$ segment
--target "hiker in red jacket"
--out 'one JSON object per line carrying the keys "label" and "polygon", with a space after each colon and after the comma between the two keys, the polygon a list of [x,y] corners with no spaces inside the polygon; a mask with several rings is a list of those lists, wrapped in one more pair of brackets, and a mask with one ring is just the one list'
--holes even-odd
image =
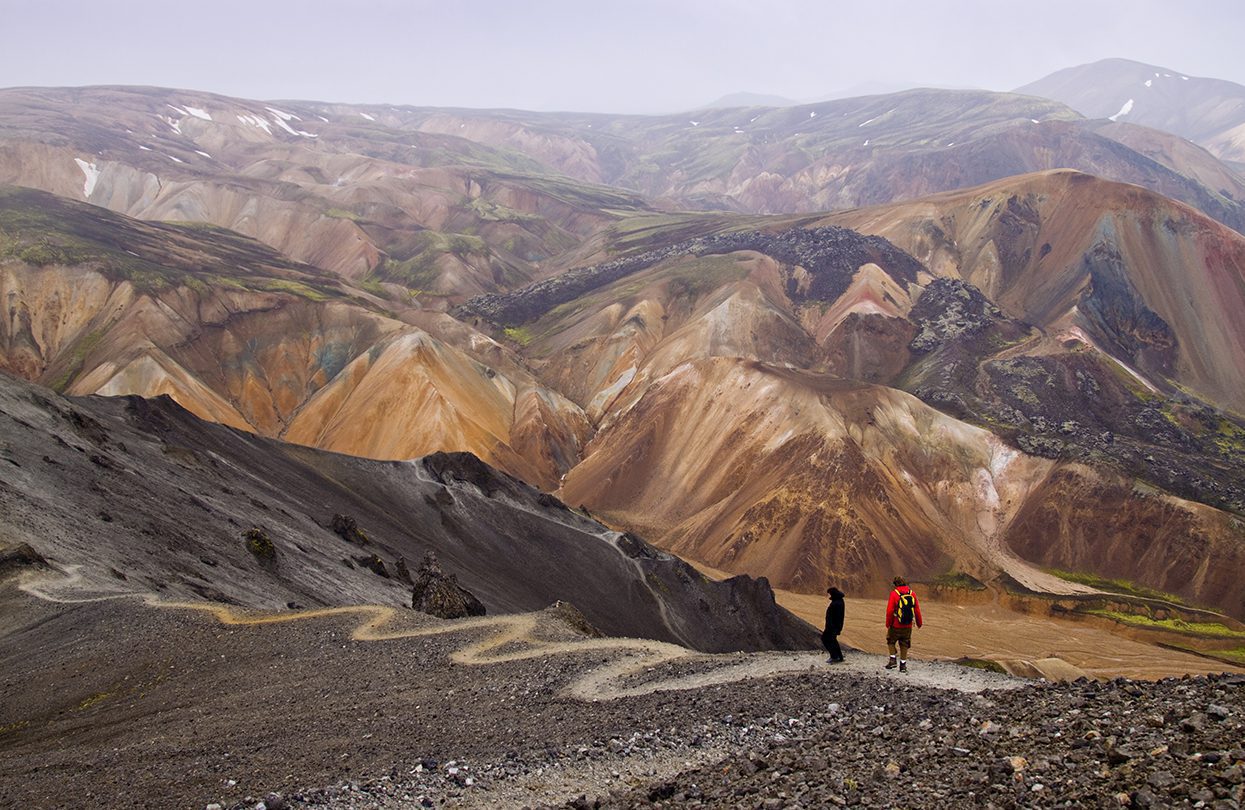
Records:
{"label": "hiker in red jacket", "polygon": [[897,575],[893,580],[894,588],[890,594],[886,611],[887,644],[890,656],[885,669],[895,669],[897,660],[896,649],[898,644],[898,667],[900,672],[907,673],[907,654],[910,647],[913,623],[919,628],[923,623],[919,603],[903,577]]}

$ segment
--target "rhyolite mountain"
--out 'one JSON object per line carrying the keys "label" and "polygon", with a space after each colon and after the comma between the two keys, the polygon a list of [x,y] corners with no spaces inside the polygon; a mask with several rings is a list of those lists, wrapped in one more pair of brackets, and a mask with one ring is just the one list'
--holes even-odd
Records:
{"label": "rhyolite mountain", "polygon": [[461,325],[433,312],[404,324],[370,293],[344,286],[339,276],[281,257],[262,244],[222,229],[143,222],[45,193],[21,188],[0,188],[0,292],[6,308],[0,315],[0,367],[69,394],[170,395],[198,416],[271,436],[377,458],[409,458],[440,450],[469,450],[538,486],[553,487],[575,459],[591,428],[578,407],[535,381],[520,365],[507,361],[500,345],[482,335],[460,336]]}
{"label": "rhyolite mountain", "polygon": [[291,256],[377,289],[392,283],[411,296],[432,300],[507,288],[531,279],[536,268],[567,252],[625,212],[647,207],[635,194],[560,178],[517,152],[495,150],[458,137],[408,131],[378,122],[380,111],[247,101],[197,92],[133,88],[27,89],[0,90],[0,181],[38,188],[147,220],[207,222],[251,236]]}
{"label": "rhyolite mountain", "polygon": [[[897,569],[919,578],[957,572],[1059,594],[1085,590],[1042,569],[1064,568],[1131,580],[1245,615],[1236,576],[1245,557],[1245,432],[1241,358],[1245,356],[1245,240],[1233,228],[1233,171],[1172,135],[1081,118],[1060,104],[1005,94],[923,91],[780,110],[722,110],[691,119],[244,102],[188,92],[99,88],[71,91],[7,91],[0,95],[0,172],[11,179],[154,219],[208,219],[216,228],[139,221],[30,190],[4,194],[4,366],[69,394],[169,394],[197,415],[291,441],[373,458],[408,459],[440,449],[465,451],[661,546],[721,569],[766,575],[774,584],[819,594],[828,575],[856,589],[881,587]],[[690,206],[798,212],[878,203],[833,213],[677,212]],[[856,139],[869,140],[869,161],[833,169]],[[270,245],[300,246],[288,260],[219,226],[231,225]],[[400,248],[411,233],[433,248],[417,260]],[[751,177],[782,192],[743,200]],[[1017,173],[1073,164],[1133,185],[1066,170]],[[85,106],[77,123],[64,114],[68,97]],[[58,110],[63,133],[39,123]],[[116,105],[116,128],[99,97]]]}
{"label": "rhyolite mountain", "polygon": [[[411,575],[428,552],[492,613],[538,611],[560,601],[572,603],[594,627],[608,634],[665,640],[706,651],[808,648],[817,644],[817,631],[776,606],[768,584],[745,577],[711,582],[679,559],[654,549],[637,537],[613,531],[468,454],[439,453],[409,462],[380,462],[285,444],[200,420],[167,398],[66,398],[0,372],[0,462],[7,470],[0,484],[0,524],[4,546],[27,544],[47,561],[26,558],[24,568],[53,566],[74,579],[83,596],[148,595],[171,601],[200,598],[260,609],[358,604],[411,605]],[[265,550],[247,544],[255,530],[270,544]]]}
{"label": "rhyolite mountain", "polygon": [[[1036,590],[1062,588],[1006,550],[1020,546],[1046,566],[1073,565],[1161,586],[1241,611],[1229,574],[1240,562],[1205,568],[1203,558],[1241,560],[1245,490],[1238,360],[1245,337],[1237,313],[1245,309],[1245,241],[1237,233],[1158,195],[1073,172],[1054,171],[893,206],[723,230],[559,276],[507,295],[484,296],[459,308],[458,315],[496,323],[519,335],[539,377],[586,408],[598,431],[562,485],[563,496],[686,555],[727,570],[754,570],[785,586],[813,592],[829,571],[855,587],[883,581],[888,570],[966,570],[985,579],[1000,568]],[[1121,527],[1104,543],[1083,514],[1095,502]],[[1180,497],[1135,492],[1133,478]],[[654,230],[686,234],[689,225],[659,222]]]}
{"label": "rhyolite mountain", "polygon": [[1091,118],[1125,122],[1176,134],[1202,146],[1220,159],[1245,166],[1245,86],[1226,80],[1191,76],[1176,70],[1124,59],[1105,59],[1097,62],[1063,69],[1019,88],[1015,92],[1057,100]]}

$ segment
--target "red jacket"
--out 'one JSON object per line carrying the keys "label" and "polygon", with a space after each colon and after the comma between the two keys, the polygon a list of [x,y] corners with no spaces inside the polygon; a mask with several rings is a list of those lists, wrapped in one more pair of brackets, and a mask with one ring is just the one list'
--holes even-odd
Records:
{"label": "red jacket", "polygon": [[[895,614],[901,594],[912,593],[908,586],[899,586],[890,593],[886,613],[886,625],[888,629],[895,627],[899,628],[912,627],[911,623],[906,624],[900,623]],[[923,626],[923,621],[918,600],[913,593],[913,602],[915,624],[918,628]]]}

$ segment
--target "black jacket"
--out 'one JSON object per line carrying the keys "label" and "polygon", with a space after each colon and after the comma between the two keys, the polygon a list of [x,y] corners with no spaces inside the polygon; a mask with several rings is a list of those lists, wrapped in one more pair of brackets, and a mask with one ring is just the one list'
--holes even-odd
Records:
{"label": "black jacket", "polygon": [[845,610],[844,593],[835,588],[830,590],[831,601],[826,611],[825,634],[835,636],[841,634],[844,623]]}

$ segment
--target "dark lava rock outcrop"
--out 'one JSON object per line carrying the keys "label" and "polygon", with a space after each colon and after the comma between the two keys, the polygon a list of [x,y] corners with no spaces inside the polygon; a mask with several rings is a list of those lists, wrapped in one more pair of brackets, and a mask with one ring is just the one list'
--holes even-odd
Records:
{"label": "dark lava rock outcrop", "polygon": [[[901,378],[902,386],[940,411],[985,426],[1030,455],[1109,467],[1148,482],[1174,495],[1245,515],[1245,427],[1238,418],[1182,391],[1152,390],[1114,360],[1075,344],[1048,356],[999,357],[1000,352],[1034,334],[1029,325],[1007,317],[976,288],[956,279],[936,279],[927,286],[907,317],[918,330],[909,347],[918,357]],[[1118,355],[1161,369],[1170,361],[1174,338],[1166,324],[1143,305],[1118,269],[1118,259],[1105,254],[1094,259],[1093,285],[1082,302],[1104,324],[1102,333],[1119,342]]]}
{"label": "dark lava rock outcrop", "polygon": [[45,569],[49,567],[45,558],[28,543],[21,543],[14,546],[0,548],[0,577],[32,569]]}
{"label": "dark lava rock outcrop", "polygon": [[502,326],[514,326],[531,321],[552,309],[606,285],[676,256],[702,256],[747,251],[762,253],[786,265],[805,267],[812,280],[803,290],[792,280],[787,293],[797,300],[834,301],[846,290],[857,270],[864,264],[875,262],[900,282],[915,282],[923,267],[911,256],[881,237],[862,235],[847,228],[825,226],[814,228],[793,228],[777,233],[759,230],[726,232],[694,239],[587,267],[578,268],[511,293],[481,295],[463,304],[455,313],[463,317],[477,316]]}
{"label": "dark lava rock outcrop", "polygon": [[938,278],[928,284],[913,307],[909,317],[920,330],[910,343],[911,350],[920,353],[928,352],[955,340],[975,336],[1002,319],[1002,312],[975,287],[957,279]]}
{"label": "dark lava rock outcrop", "polygon": [[436,560],[435,554],[429,552],[425,557],[415,577],[412,594],[412,608],[445,619],[452,619],[486,615],[486,609],[475,596],[465,589],[458,585],[456,576],[443,571]]}

